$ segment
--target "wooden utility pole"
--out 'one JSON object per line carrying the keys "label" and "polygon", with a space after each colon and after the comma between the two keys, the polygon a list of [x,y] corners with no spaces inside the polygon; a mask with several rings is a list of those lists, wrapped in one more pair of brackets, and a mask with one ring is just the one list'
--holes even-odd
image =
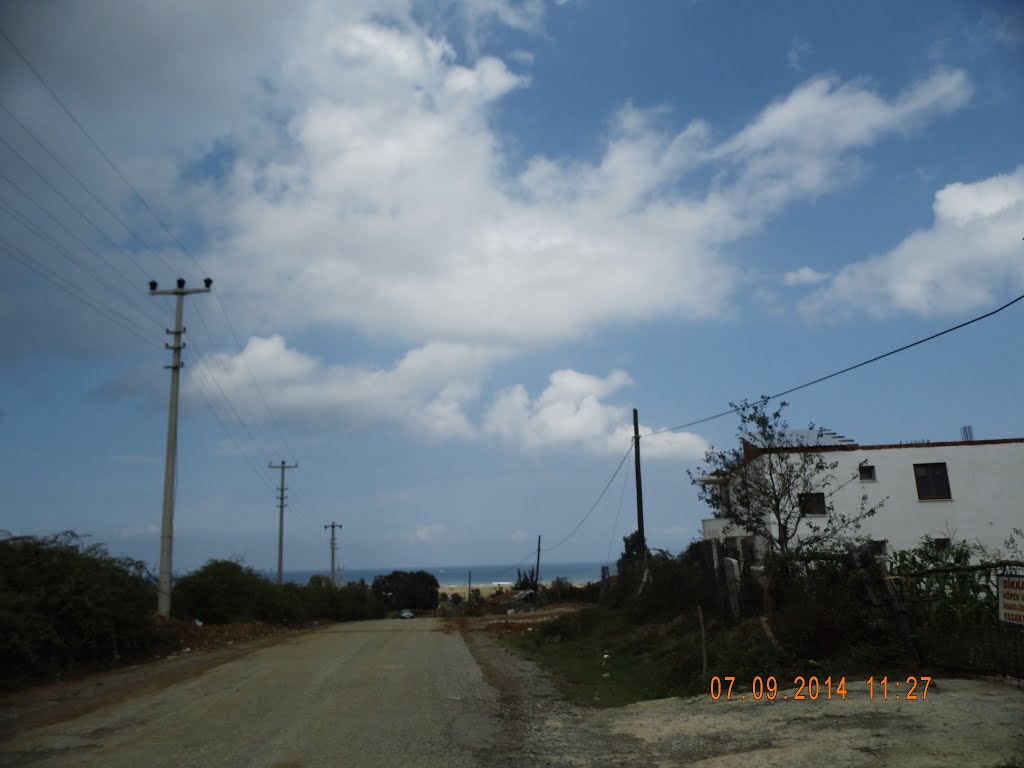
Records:
{"label": "wooden utility pole", "polygon": [[539,570],[541,547],[541,536],[538,535],[536,562],[535,570],[534,589],[539,591],[540,582],[539,578],[540,574]]}
{"label": "wooden utility pole", "polygon": [[333,522],[323,527],[326,529],[330,529],[331,533],[330,549],[331,563],[331,579],[332,583],[336,588],[337,584],[335,561],[335,554],[337,549],[335,533],[335,529],[341,529],[343,525]]}
{"label": "wooden utility pole", "polygon": [[286,500],[285,471],[288,469],[298,468],[299,465],[297,461],[294,465],[288,465],[282,460],[279,465],[269,464],[269,468],[280,467],[281,479],[279,489],[279,531],[278,554],[277,584],[283,584],[283,537],[285,498]]}
{"label": "wooden utility pole", "polygon": [[638,414],[638,410],[634,407],[633,412],[634,438],[634,453],[635,469],[637,516],[637,529],[640,541],[641,551],[645,558],[646,552],[646,542],[644,529],[643,506],[641,471],[640,446],[640,440]]}
{"label": "wooden utility pole", "polygon": [[467,605],[471,601],[472,591],[472,574],[471,569],[468,573],[467,601]]}
{"label": "wooden utility pole", "polygon": [[159,291],[157,281],[149,281],[150,295],[159,296],[172,295],[176,297],[175,324],[173,330],[167,329],[167,334],[173,336],[173,344],[165,344],[172,354],[171,375],[170,405],[169,409],[160,549],[158,595],[158,614],[164,617],[170,617],[171,608],[173,529],[175,490],[175,466],[177,450],[177,431],[180,370],[184,364],[181,359],[181,352],[185,346],[181,336],[187,331],[183,325],[183,300],[186,295],[211,292],[212,282],[210,278],[204,279],[204,288],[186,289],[186,280],[178,278],[175,289]]}

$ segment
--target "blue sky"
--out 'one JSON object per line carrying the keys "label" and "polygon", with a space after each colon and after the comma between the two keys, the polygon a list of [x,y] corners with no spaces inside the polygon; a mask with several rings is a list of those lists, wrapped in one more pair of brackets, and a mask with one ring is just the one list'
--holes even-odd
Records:
{"label": "blue sky", "polygon": [[[649,433],[719,412],[732,400],[779,391],[991,310],[1024,290],[1024,14],[1015,2],[794,3],[723,2],[487,2],[178,3],[173,10],[111,0],[86,7],[45,2],[4,4],[0,25],[146,202],[141,203],[5,41],[0,40],[0,378],[0,473],[6,493],[0,527],[20,535],[75,530],[156,566],[169,384],[163,330],[173,322],[173,300],[148,296],[146,282],[213,277],[215,294],[187,299],[174,569],[233,554],[262,569],[276,564],[275,461],[300,462],[290,476],[284,563],[291,570],[327,566],[327,522],[341,521],[341,561],[350,567],[516,562],[542,537],[548,547],[561,541],[588,511],[629,447],[633,406]],[[864,443],[956,439],[964,423],[980,438],[1024,436],[1019,304],[988,321],[790,397],[790,423],[816,422]],[[737,424],[727,418],[641,440],[649,544],[678,551],[696,535],[705,512],[686,477],[707,446],[732,444]],[[551,562],[613,559],[635,522],[632,476],[624,470],[578,533],[543,556]]]}

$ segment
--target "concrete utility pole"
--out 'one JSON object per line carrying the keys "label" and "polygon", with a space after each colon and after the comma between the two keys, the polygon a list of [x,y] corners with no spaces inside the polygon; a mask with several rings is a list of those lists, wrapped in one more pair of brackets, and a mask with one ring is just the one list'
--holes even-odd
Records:
{"label": "concrete utility pole", "polygon": [[269,468],[279,467],[281,472],[281,479],[279,489],[279,531],[278,554],[277,583],[279,585],[283,583],[283,540],[284,518],[285,498],[286,500],[285,471],[288,469],[298,468],[298,461],[293,465],[288,465],[282,460],[279,465],[269,463]]}
{"label": "concrete utility pole", "polygon": [[180,370],[183,365],[180,353],[185,346],[181,336],[187,331],[183,326],[183,300],[186,295],[211,292],[213,281],[209,278],[204,279],[204,288],[186,289],[184,279],[178,278],[175,290],[158,290],[158,283],[154,280],[149,283],[150,295],[159,296],[172,295],[176,297],[175,329],[166,329],[166,333],[173,336],[173,344],[165,344],[165,348],[172,350],[172,364],[164,368],[171,368],[171,382],[166,455],[160,550],[158,597],[158,614],[164,617],[170,617],[173,537],[173,523],[175,496],[175,469],[177,445],[177,428]]}
{"label": "concrete utility pole", "polygon": [[335,555],[337,548],[335,536],[335,529],[341,529],[343,525],[333,522],[323,527],[326,529],[330,529],[331,533],[330,549],[331,557],[331,578],[333,586],[337,586],[336,570],[335,565]]}
{"label": "concrete utility pole", "polygon": [[633,413],[634,435],[634,452],[637,508],[637,528],[639,535],[641,550],[645,560],[646,552],[646,543],[644,527],[641,471],[640,448],[640,439],[638,419],[638,410],[634,408]]}

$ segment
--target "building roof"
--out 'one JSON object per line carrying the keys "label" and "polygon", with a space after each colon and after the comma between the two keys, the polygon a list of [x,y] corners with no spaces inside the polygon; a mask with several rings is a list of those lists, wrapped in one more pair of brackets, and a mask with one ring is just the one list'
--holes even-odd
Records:
{"label": "building roof", "polygon": [[748,461],[764,453],[830,452],[904,449],[910,448],[967,447],[987,445],[1012,444],[1024,443],[1024,437],[1012,438],[963,441],[918,442],[887,444],[862,445],[855,443],[833,443],[799,444],[791,446],[780,446],[766,449],[743,440],[743,446],[744,454]]}

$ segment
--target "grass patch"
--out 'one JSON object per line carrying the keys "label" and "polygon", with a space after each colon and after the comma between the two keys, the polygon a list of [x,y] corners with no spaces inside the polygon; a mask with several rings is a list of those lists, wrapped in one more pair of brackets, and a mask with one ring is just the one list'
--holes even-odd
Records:
{"label": "grass patch", "polygon": [[756,675],[784,675],[791,661],[772,646],[764,636],[758,621],[745,622],[733,628],[720,627],[712,623],[708,628],[708,676],[703,676],[701,668],[701,641],[696,622],[681,616],[667,623],[634,625],[623,612],[601,607],[590,607],[541,624],[533,632],[502,635],[502,642],[527,654],[550,672],[566,699],[580,704],[599,707],[616,706],[657,698],[697,695],[708,692],[708,681],[712,675],[733,675],[740,679],[751,679]]}
{"label": "grass patch", "polygon": [[527,654],[551,673],[562,694],[575,703],[591,706],[617,706],[643,700],[670,696],[672,691],[665,685],[664,675],[648,654],[630,651],[622,642],[630,633],[625,617],[609,608],[589,608],[548,621],[538,626],[535,631],[499,636],[506,644]]}

